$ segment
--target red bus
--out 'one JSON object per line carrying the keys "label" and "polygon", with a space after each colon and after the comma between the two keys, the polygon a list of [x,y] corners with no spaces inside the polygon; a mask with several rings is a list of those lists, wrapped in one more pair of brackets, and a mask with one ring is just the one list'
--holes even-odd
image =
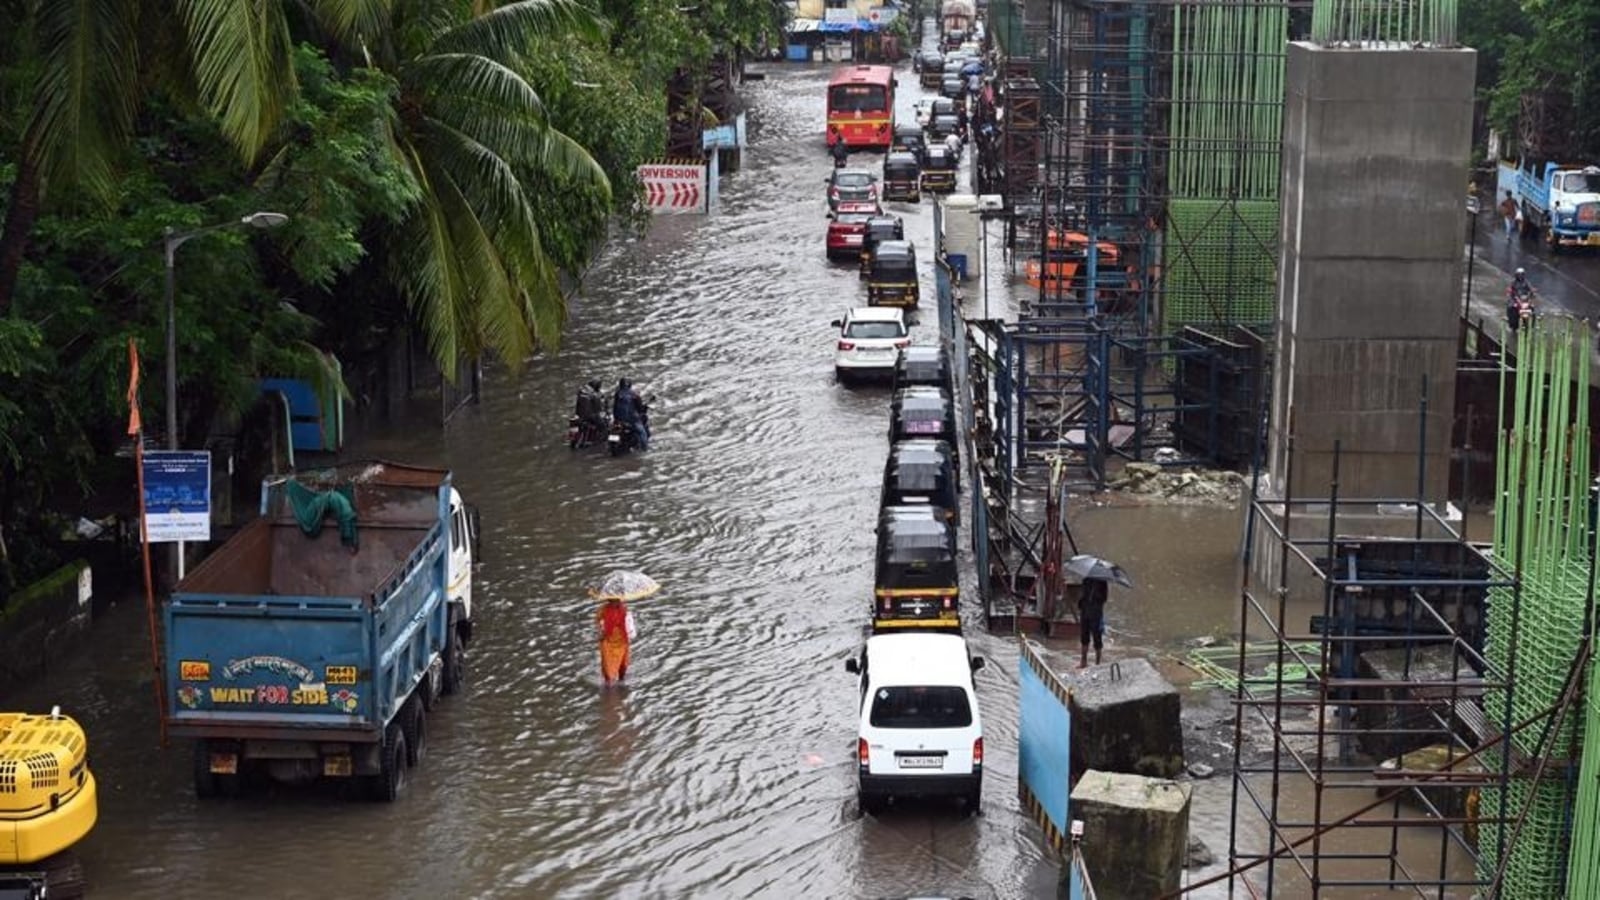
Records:
{"label": "red bus", "polygon": [[836,71],[828,87],[827,104],[827,144],[830,148],[841,139],[850,148],[866,147],[887,149],[891,144],[893,132],[894,92],[896,81],[891,67],[878,65],[859,65],[842,68]]}

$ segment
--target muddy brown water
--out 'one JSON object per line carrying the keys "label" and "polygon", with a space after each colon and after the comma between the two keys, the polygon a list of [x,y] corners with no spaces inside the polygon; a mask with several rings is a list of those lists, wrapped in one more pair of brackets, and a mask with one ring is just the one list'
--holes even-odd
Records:
{"label": "muddy brown water", "polygon": [[[871,538],[886,443],[887,391],[833,384],[829,321],[864,295],[854,268],[824,261],[822,97],[831,66],[770,65],[765,80],[745,84],[752,145],[743,171],[725,180],[716,216],[659,218],[647,239],[614,245],[591,273],[560,352],[489,379],[483,404],[463,411],[445,432],[423,420],[367,437],[359,454],[451,466],[463,493],[482,510],[484,555],[475,577],[478,626],[468,692],[443,704],[431,722],[429,756],[394,806],[348,802],[325,791],[273,789],[232,800],[197,802],[190,788],[188,747],[157,748],[142,608],[125,602],[46,677],[4,699],[6,708],[61,706],[86,724],[101,792],[101,823],[80,848],[95,897],[121,898],[479,897],[1051,897],[1057,865],[1016,800],[1017,655],[1010,635],[989,635],[969,604],[968,639],[992,664],[978,675],[988,760],[981,817],[934,805],[860,818],[854,803],[855,681],[841,667],[863,638],[871,586]],[[1096,506],[1088,501],[1068,511],[1082,548],[1122,562],[1138,583],[1108,605],[1108,659],[1150,654],[1177,683],[1190,676],[1175,660],[1196,635],[1226,640],[1237,626],[1241,513],[1234,509]],[[587,378],[626,375],[657,396],[654,450],[619,460],[565,448],[564,427],[573,388]],[[627,689],[604,691],[598,681],[585,585],[616,564],[645,569],[667,588],[636,607],[641,633]],[[1228,779],[1223,771],[1197,788],[1191,830],[1223,858],[1228,834]],[[929,205],[890,204],[931,266]],[[924,96],[908,69],[901,76],[900,115]],[[934,340],[931,302],[914,339]],[[1015,308],[999,283],[996,309]],[[1064,667],[1077,648],[1056,647]]]}

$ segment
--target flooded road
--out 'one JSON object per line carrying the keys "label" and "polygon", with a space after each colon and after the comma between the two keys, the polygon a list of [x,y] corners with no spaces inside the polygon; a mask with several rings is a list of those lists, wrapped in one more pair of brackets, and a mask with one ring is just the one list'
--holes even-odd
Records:
{"label": "flooded road", "polygon": [[[856,897],[940,893],[981,897],[1051,896],[1056,868],[1016,803],[1016,654],[1009,638],[989,637],[972,618],[974,651],[992,660],[978,678],[989,748],[982,816],[932,806],[862,819],[855,806],[855,681],[841,666],[863,640],[872,583],[872,530],[886,445],[887,391],[834,385],[829,320],[865,297],[854,268],[825,262],[823,92],[831,67],[769,66],[767,79],[745,85],[752,143],[745,170],[725,180],[715,216],[658,219],[648,239],[614,245],[590,274],[561,352],[489,381],[483,403],[460,414],[445,434],[425,425],[373,437],[360,454],[449,466],[484,522],[475,641],[467,694],[443,704],[430,725],[430,756],[392,807],[342,801],[323,792],[277,790],[236,800],[197,802],[190,787],[188,746],[157,751],[141,609],[125,603],[92,636],[86,649],[7,702],[37,707],[58,703],[85,722],[102,791],[101,824],[81,848],[93,891],[100,897]],[[565,448],[564,429],[573,389],[585,379],[622,376],[656,396],[653,451],[618,460]],[[600,688],[585,586],[615,565],[642,568],[667,588],[635,608],[641,633],[626,691]],[[891,205],[931,264],[930,207]],[[899,112],[908,117],[920,93],[906,69]],[[934,315],[925,312],[915,340],[934,341]]]}

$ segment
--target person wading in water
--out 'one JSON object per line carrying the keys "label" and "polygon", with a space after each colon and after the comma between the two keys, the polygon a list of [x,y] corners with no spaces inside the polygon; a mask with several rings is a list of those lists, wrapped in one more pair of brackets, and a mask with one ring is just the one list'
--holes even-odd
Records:
{"label": "person wading in water", "polygon": [[630,660],[630,644],[637,631],[632,614],[620,599],[612,598],[605,601],[596,615],[599,632],[599,649],[602,675],[605,683],[609,685],[625,678]]}

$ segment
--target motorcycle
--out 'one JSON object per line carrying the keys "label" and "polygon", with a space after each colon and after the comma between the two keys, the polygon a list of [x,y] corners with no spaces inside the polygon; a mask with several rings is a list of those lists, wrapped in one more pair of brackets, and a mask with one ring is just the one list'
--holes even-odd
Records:
{"label": "motorcycle", "polygon": [[575,414],[568,419],[567,440],[570,448],[574,450],[585,448],[600,440],[601,436],[609,430],[608,418],[603,418],[599,421],[585,421]]}
{"label": "motorcycle", "polygon": [[1535,317],[1534,297],[1532,289],[1516,290],[1514,286],[1508,290],[1508,317],[1511,328],[1515,329],[1531,321]]}
{"label": "motorcycle", "polygon": [[[609,426],[607,437],[608,450],[612,456],[620,456],[639,448],[637,431],[631,424],[614,419]],[[641,399],[639,406],[640,417],[647,433],[649,432],[649,404],[655,397]]]}

